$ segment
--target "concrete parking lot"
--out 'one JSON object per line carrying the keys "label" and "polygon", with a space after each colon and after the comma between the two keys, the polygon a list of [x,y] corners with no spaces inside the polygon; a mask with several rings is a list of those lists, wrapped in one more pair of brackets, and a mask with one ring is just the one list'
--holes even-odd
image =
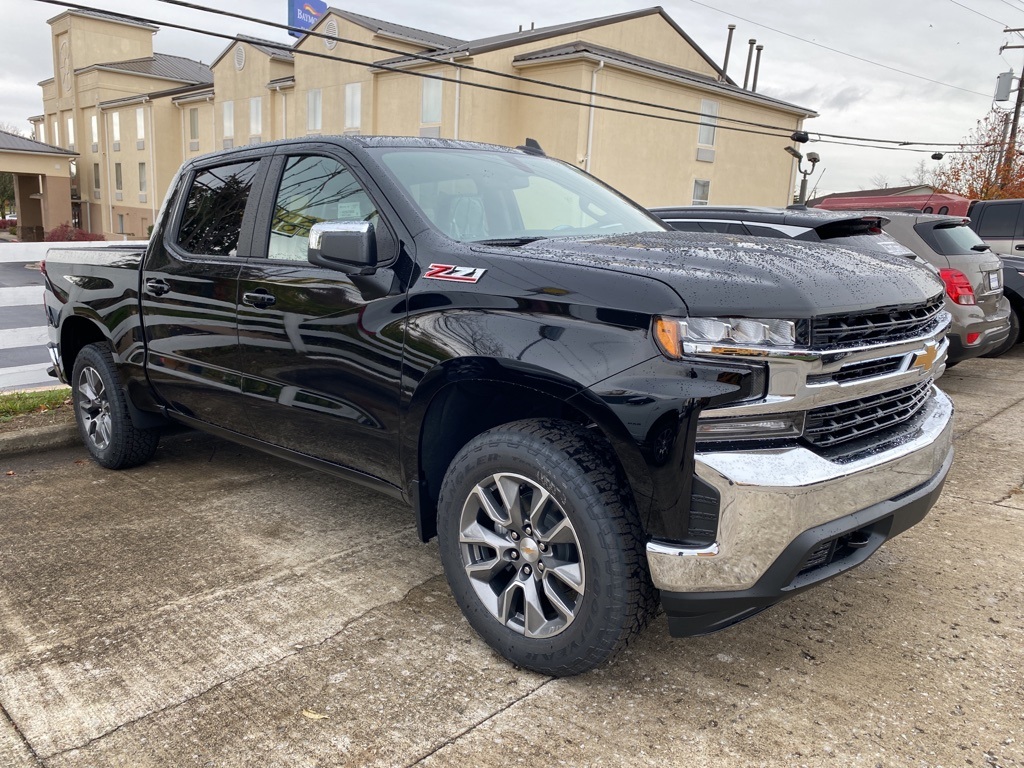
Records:
{"label": "concrete parking lot", "polygon": [[358,487],[193,432],[168,436],[153,464],[119,474],[98,468],[80,447],[0,458],[0,765],[5,768],[123,766],[509,766],[591,765],[808,766],[1021,766],[1024,758],[1024,348],[1002,358],[965,362],[940,380],[957,404],[957,456],[942,499],[923,523],[887,545],[864,566],[722,633],[697,639],[669,639],[663,616],[617,662],[577,678],[556,680],[515,669],[484,645],[463,620],[442,578],[436,544],[419,545],[409,509]]}

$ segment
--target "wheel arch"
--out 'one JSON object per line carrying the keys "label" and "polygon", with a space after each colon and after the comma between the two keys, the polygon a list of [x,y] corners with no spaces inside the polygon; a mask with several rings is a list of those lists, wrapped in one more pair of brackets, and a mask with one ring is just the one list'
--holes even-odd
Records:
{"label": "wheel arch", "polygon": [[546,370],[523,366],[517,362],[513,368],[498,360],[462,358],[441,363],[421,384],[412,397],[407,414],[403,456],[406,466],[406,488],[416,512],[418,534],[423,542],[436,536],[437,499],[445,472],[459,450],[477,435],[498,425],[529,418],[554,418],[588,427],[609,444],[639,509],[643,508],[650,493],[651,482],[646,463],[635,441],[613,412],[595,398],[575,397],[586,390],[580,384]]}
{"label": "wheel arch", "polygon": [[71,381],[75,363],[78,355],[85,346],[94,343],[106,342],[117,360],[116,350],[103,325],[98,320],[85,316],[76,314],[65,318],[60,327],[59,345],[61,365],[67,381]]}
{"label": "wheel arch", "polygon": [[113,358],[117,372],[120,388],[124,392],[130,418],[134,426],[139,429],[147,429],[165,425],[169,422],[164,416],[149,409],[142,409],[136,403],[133,394],[139,391],[139,386],[131,386],[130,377],[125,373],[123,360],[113,339],[109,336],[106,326],[97,318],[81,314],[72,314],[63,320],[60,327],[59,340],[60,363],[66,380],[74,386],[73,377],[75,362],[82,349],[91,344],[105,344]]}

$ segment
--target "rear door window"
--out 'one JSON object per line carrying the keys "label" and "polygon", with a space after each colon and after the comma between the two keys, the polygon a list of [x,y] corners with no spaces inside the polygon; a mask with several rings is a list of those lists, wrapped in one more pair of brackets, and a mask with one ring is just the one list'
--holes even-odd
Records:
{"label": "rear door window", "polygon": [[1016,236],[1018,218],[1020,210],[1020,203],[1014,203],[996,204],[988,205],[983,211],[981,220],[978,226],[978,234],[983,238],[1012,238]]}
{"label": "rear door window", "polygon": [[190,184],[178,230],[176,245],[189,254],[216,256],[236,256],[245,212],[259,165],[258,159],[234,164],[202,169],[196,172]]}

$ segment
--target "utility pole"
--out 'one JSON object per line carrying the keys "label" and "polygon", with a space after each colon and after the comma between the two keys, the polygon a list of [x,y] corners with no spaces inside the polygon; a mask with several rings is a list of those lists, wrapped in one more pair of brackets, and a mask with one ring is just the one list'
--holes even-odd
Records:
{"label": "utility pole", "polygon": [[[1000,187],[1004,187],[1009,183],[1016,155],[1016,143],[1021,110],[1024,103],[1024,89],[1018,79],[1017,97],[1010,127],[1009,137],[1004,154],[1004,161],[1002,171],[1000,175]],[[1024,45],[1002,45],[1000,53],[1007,49],[1022,49]],[[1005,28],[1004,33],[1024,32],[1024,28]]]}

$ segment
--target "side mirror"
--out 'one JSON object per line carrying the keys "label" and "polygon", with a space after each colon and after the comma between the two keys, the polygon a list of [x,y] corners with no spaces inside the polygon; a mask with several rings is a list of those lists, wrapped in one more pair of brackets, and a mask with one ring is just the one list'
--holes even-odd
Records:
{"label": "side mirror", "polygon": [[337,270],[347,274],[358,275],[368,275],[376,272],[377,258],[376,240],[373,225],[368,221],[333,221],[314,224],[309,234],[308,261],[314,265]]}

